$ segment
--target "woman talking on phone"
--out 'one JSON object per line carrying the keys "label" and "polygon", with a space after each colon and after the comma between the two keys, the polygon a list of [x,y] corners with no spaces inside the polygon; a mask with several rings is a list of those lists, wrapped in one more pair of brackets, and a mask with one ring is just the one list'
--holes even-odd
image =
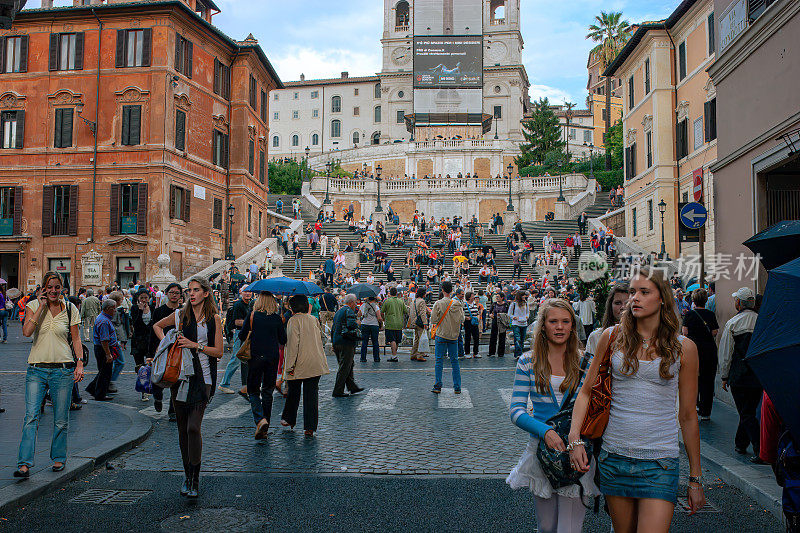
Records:
{"label": "woman talking on phone", "polygon": [[[195,499],[198,495],[202,450],[201,426],[206,406],[211,398],[216,387],[217,363],[222,356],[223,338],[221,319],[211,296],[211,287],[207,279],[196,276],[188,281],[188,301],[179,314],[179,336],[177,342],[180,347],[190,350],[194,372],[188,382],[187,391],[182,390],[182,381],[178,381],[171,389],[171,396],[175,408],[179,437],[179,443],[186,476],[181,491],[182,495]],[[164,328],[175,324],[176,318],[173,313],[152,326],[159,340],[164,338]]]}
{"label": "woman talking on phone", "polygon": [[54,427],[50,455],[53,462],[52,470],[58,472],[64,470],[67,452],[67,440],[69,425],[69,414],[73,384],[82,380],[84,375],[82,359],[83,350],[79,331],[80,315],[76,306],[62,298],[62,281],[60,275],[54,272],[47,272],[43,278],[42,289],[27,304],[22,332],[25,337],[33,337],[33,343],[28,359],[25,388],[26,410],[18,456],[18,468],[13,477],[28,478],[34,463],[34,454],[41,407],[46,393],[49,389],[54,412]]}
{"label": "woman talking on phone", "polygon": [[608,422],[602,435],[602,447],[597,456],[596,484],[605,497],[616,533],[669,531],[678,495],[679,475],[679,430],[682,434],[689,462],[688,501],[692,514],[704,506],[705,500],[701,480],[699,427],[696,409],[698,381],[698,353],[694,342],[679,334],[680,323],[671,289],[660,271],[644,267],[632,276],[629,290],[630,298],[618,325],[603,332],[586,378],[574,406],[568,446],[572,467],[579,472],[588,471],[589,467],[581,435],[593,386],[599,374],[601,363],[610,360],[611,398]]}

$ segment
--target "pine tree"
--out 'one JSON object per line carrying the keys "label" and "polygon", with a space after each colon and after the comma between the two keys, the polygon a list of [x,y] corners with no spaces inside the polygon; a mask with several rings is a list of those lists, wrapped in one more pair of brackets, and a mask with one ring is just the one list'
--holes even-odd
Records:
{"label": "pine tree", "polygon": [[556,151],[563,151],[565,144],[561,134],[561,127],[557,117],[551,108],[547,98],[543,98],[533,103],[532,117],[522,123],[525,142],[520,145],[521,155],[516,158],[515,163],[519,169],[534,164],[539,165],[543,164],[548,153]]}

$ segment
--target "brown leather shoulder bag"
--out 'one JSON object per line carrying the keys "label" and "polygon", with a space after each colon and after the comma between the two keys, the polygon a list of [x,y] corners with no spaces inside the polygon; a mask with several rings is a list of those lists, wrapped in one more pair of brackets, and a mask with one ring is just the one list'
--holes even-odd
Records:
{"label": "brown leather shoulder bag", "polygon": [[612,393],[611,356],[617,333],[617,327],[613,328],[605,354],[601,361],[596,381],[592,387],[585,417],[580,432],[581,436],[591,439],[599,439],[603,434],[609,421]]}

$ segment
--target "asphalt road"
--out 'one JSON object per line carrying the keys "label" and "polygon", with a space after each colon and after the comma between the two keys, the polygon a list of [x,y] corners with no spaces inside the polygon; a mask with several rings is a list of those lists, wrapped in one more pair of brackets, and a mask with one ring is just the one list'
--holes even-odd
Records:
{"label": "asphalt road", "polygon": [[[159,415],[133,391],[134,374],[123,373],[115,402],[153,417],[155,428],[148,441],[111,462],[112,469],[101,469],[0,519],[0,531],[110,532],[115,531],[491,531],[535,531],[532,499],[528,491],[512,491],[503,480],[521,454],[527,438],[508,418],[507,403],[513,381],[514,357],[463,361],[463,395],[432,395],[433,363],[410,363],[405,355],[399,363],[356,363],[356,380],[368,390],[353,398],[331,399],[332,374],[321,381],[320,430],[313,440],[302,436],[302,411],[295,431],[274,428],[266,442],[252,440],[253,422],[245,400],[235,395],[216,394],[203,424],[204,450],[201,496],[197,501],[187,501],[178,494],[181,469],[175,425]],[[678,508],[671,532],[781,532],[779,521],[735,488],[720,481],[711,471],[704,471],[709,508],[691,517]],[[28,346],[18,338],[18,326],[12,325],[12,343],[0,346],[0,385],[5,393],[20,394],[24,386],[24,369]],[[606,514],[588,511],[584,531],[609,531],[610,522]],[[277,422],[284,400],[276,395],[272,422]],[[681,461],[681,485],[685,488],[687,468],[685,457]],[[22,418],[22,413],[8,412],[2,416]],[[444,385],[452,383],[446,365]],[[83,408],[92,410],[93,401]]]}

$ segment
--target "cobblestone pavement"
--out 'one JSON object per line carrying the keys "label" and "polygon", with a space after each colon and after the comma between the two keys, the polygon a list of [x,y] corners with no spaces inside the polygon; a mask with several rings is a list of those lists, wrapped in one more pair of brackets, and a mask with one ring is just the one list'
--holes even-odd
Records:
{"label": "cobblestone pavement", "polygon": [[[204,418],[203,495],[194,505],[176,495],[181,467],[175,425],[145,402],[133,391],[134,373],[123,373],[114,402],[153,417],[155,427],[149,439],[114,461],[115,471],[101,470],[51,496],[38,498],[23,511],[9,514],[3,524],[23,530],[46,529],[77,496],[84,511],[62,531],[166,531],[273,530],[282,529],[341,531],[487,531],[498,526],[510,532],[534,529],[532,502],[528,491],[510,491],[503,480],[517,461],[528,439],[525,434],[509,422],[508,409],[515,365],[514,357],[462,360],[462,395],[446,388],[441,395],[432,395],[433,363],[414,363],[401,351],[401,363],[356,363],[355,377],[365,391],[349,398],[334,399],[330,395],[335,373],[323,377],[320,384],[320,425],[315,439],[302,435],[302,406],[294,432],[277,424],[285,401],[276,393],[269,439],[260,442],[253,439],[254,426],[248,403],[237,395],[217,393]],[[671,531],[780,531],[780,524],[773,516],[735,488],[720,481],[711,471],[704,471],[710,507],[692,518],[678,507]],[[28,345],[17,341],[0,348],[0,384],[4,391],[21,387]],[[588,513],[584,531],[609,531],[607,515]],[[684,492],[688,466],[684,455],[681,461],[681,485]],[[452,383],[447,363],[444,376],[445,387]],[[140,502],[149,506],[147,516],[142,516]],[[329,364],[335,372],[335,360],[329,357]],[[136,505],[123,505],[131,498]]]}
{"label": "cobblestone pavement", "polygon": [[[460,396],[446,388],[440,396],[432,394],[433,374],[432,364],[415,366],[410,362],[397,363],[390,369],[388,363],[356,363],[356,379],[366,391],[348,398],[331,398],[334,373],[323,377],[320,384],[320,424],[316,439],[308,439],[302,435],[302,406],[294,432],[277,425],[285,401],[276,393],[273,408],[272,429],[266,442],[253,440],[254,426],[248,403],[238,395],[216,394],[204,420],[204,469],[215,471],[325,473],[408,474],[500,474],[509,472],[526,441],[526,436],[509,422],[507,407],[514,367],[514,358],[498,359],[463,361],[463,390]],[[174,453],[175,433],[169,422],[161,418],[149,440],[124,458],[123,467],[150,470],[181,470],[182,466]],[[451,378],[445,373],[445,384]]]}

